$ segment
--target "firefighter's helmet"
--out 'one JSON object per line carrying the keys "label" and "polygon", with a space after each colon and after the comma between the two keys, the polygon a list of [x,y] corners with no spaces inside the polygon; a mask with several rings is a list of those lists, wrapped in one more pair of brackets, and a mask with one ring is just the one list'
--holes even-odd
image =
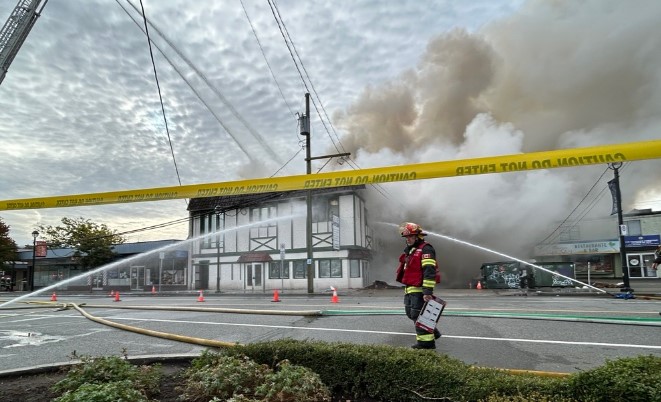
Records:
{"label": "firefighter's helmet", "polygon": [[410,236],[411,235],[425,236],[428,234],[423,232],[423,230],[419,224],[408,222],[407,222],[400,224],[399,231],[402,237]]}

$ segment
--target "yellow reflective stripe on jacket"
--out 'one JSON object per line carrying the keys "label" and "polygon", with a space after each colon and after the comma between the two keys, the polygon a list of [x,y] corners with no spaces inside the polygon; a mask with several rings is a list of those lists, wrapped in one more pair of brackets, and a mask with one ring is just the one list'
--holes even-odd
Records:
{"label": "yellow reflective stripe on jacket", "polygon": [[436,283],[435,279],[424,279],[422,285],[424,287],[430,288],[434,288],[434,287]]}
{"label": "yellow reflective stripe on jacket", "polygon": [[435,340],[434,335],[433,333],[430,334],[416,335],[416,340],[420,342],[432,342]]}
{"label": "yellow reflective stripe on jacket", "polygon": [[436,265],[436,261],[433,259],[427,258],[429,259],[422,259],[421,264],[424,268],[425,265]]}
{"label": "yellow reflective stripe on jacket", "polygon": [[412,293],[420,293],[423,291],[421,287],[409,286],[408,285],[405,289],[405,293],[407,294]]}

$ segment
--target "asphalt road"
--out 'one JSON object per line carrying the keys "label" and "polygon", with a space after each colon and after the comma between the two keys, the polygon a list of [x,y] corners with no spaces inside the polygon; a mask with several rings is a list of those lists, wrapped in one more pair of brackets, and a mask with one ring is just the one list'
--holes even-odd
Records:
{"label": "asphalt road", "polygon": [[[661,357],[661,301],[611,299],[600,297],[504,297],[486,293],[477,297],[467,294],[448,294],[442,297],[449,303],[438,324],[444,336],[437,342],[437,351],[477,366],[560,372],[575,372],[603,365],[607,359],[650,354]],[[406,347],[414,344],[413,325],[403,313],[401,295],[391,292],[340,296],[340,303],[330,303],[330,295],[280,295],[280,302],[274,303],[268,295],[207,295],[202,303],[193,295],[167,296],[122,296],[119,303],[108,297],[60,296],[57,301],[100,306],[83,308],[92,315],[118,323],[151,330],[227,342],[247,343],[284,338],[347,342],[358,344],[384,344]],[[76,310],[59,310],[53,306],[34,308],[22,303],[15,303],[0,311],[0,372],[70,361],[71,355],[127,355],[132,356],[198,354],[206,347],[129,332],[91,321]],[[340,312],[347,315],[327,315],[316,317],[220,313],[193,311],[161,311],[117,309],[125,306],[179,306],[259,310]],[[49,297],[39,296],[27,300],[48,301]]]}

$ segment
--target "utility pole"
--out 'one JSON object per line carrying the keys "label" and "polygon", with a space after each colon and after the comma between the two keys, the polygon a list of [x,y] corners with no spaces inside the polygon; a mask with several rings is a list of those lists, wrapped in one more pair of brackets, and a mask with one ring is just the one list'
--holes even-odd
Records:
{"label": "utility pole", "polygon": [[630,287],[628,264],[626,257],[625,244],[624,236],[626,231],[626,226],[623,222],[623,217],[621,203],[621,193],[619,181],[619,169],[622,165],[622,162],[608,163],[608,167],[614,171],[614,179],[608,184],[614,186],[614,195],[617,212],[620,249],[620,255],[622,270],[623,287],[621,289],[622,292],[634,292]]}
{"label": "utility pole", "polygon": [[[312,242],[312,213],[311,190],[308,188],[306,195],[306,203],[307,207],[306,216],[306,239],[307,253],[306,266],[307,288],[308,293],[314,293],[313,276],[314,272]],[[311,147],[310,120],[309,93],[305,93],[305,115],[300,118],[300,127],[301,133],[306,139],[306,174],[311,175]]]}
{"label": "utility pole", "polygon": [[[306,263],[307,293],[314,293],[314,270],[313,255],[312,232],[312,191],[308,188],[306,195],[306,203],[307,207],[306,218],[306,238],[307,258]],[[309,103],[310,97],[310,93],[305,93],[305,114],[299,118],[300,124],[300,132],[302,136],[306,137],[306,174],[311,175],[311,160],[337,157],[342,157],[349,156],[351,153],[345,153],[313,157],[311,156],[310,111],[310,107]]]}
{"label": "utility pole", "polygon": [[220,220],[220,215],[222,212],[221,208],[217,205],[214,209],[215,223],[215,235],[217,256],[216,267],[217,267],[216,272],[216,293],[220,293],[220,236],[219,232]]}

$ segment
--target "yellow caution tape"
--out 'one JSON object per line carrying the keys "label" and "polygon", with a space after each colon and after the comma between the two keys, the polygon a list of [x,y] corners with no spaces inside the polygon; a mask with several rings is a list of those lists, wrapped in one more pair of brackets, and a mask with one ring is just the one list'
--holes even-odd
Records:
{"label": "yellow caution tape", "polygon": [[86,194],[8,200],[0,201],[0,210],[54,208],[179,199],[190,198],[236,195],[309,189],[329,188],[343,186],[376,184],[392,182],[472,175],[570,167],[661,158],[661,140],[649,141],[509,155],[375,168],[315,174],[189,185]]}

